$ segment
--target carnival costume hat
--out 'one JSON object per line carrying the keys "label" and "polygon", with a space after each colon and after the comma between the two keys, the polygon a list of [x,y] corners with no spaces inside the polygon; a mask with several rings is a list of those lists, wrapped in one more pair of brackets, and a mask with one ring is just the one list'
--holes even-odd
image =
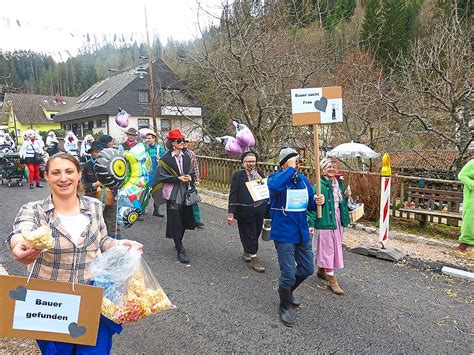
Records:
{"label": "carnival costume hat", "polygon": [[169,131],[167,138],[167,139],[172,141],[174,140],[181,139],[185,139],[185,137],[181,132],[179,129],[177,129]]}
{"label": "carnival costume hat", "polygon": [[128,135],[138,136],[138,132],[135,128],[131,127],[124,133]]}
{"label": "carnival costume hat", "polygon": [[142,131],[145,137],[147,135],[152,135],[156,138],[157,136],[155,132],[156,131],[154,131],[150,129],[143,129],[143,131]]}
{"label": "carnival costume hat", "polygon": [[279,165],[281,166],[285,164],[288,160],[294,157],[298,156],[298,155],[297,151],[292,148],[284,148],[280,151],[279,156]]}
{"label": "carnival costume hat", "polygon": [[92,151],[100,151],[104,149],[104,144],[98,141],[93,141],[95,142],[92,142],[91,146],[87,151],[88,154],[91,154]]}

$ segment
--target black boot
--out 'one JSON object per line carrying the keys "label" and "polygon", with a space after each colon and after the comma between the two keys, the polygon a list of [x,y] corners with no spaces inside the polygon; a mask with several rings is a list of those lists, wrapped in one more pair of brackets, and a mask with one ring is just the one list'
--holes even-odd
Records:
{"label": "black boot", "polygon": [[291,288],[290,299],[290,305],[294,307],[298,307],[301,305],[301,301],[296,298],[293,293],[296,289],[306,278],[300,277],[301,276],[296,276],[296,280],[295,285]]}
{"label": "black boot", "polygon": [[43,184],[42,186],[38,181],[36,184],[36,187],[41,188],[43,188]]}
{"label": "black boot", "polygon": [[296,325],[296,321],[290,310],[290,301],[291,289],[287,289],[280,287],[278,291],[280,298],[279,312],[280,318],[283,324],[288,327],[292,327]]}
{"label": "black boot", "polygon": [[177,257],[180,262],[185,264],[189,264],[189,257],[188,257],[184,248],[181,248],[181,250],[178,250],[177,253]]}

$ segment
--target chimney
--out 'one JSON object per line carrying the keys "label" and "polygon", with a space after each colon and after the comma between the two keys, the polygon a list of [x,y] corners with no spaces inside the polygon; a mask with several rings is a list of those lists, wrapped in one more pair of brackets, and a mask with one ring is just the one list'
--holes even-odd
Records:
{"label": "chimney", "polygon": [[108,69],[108,76],[109,78],[114,76],[118,74],[119,74],[119,70],[115,69]]}

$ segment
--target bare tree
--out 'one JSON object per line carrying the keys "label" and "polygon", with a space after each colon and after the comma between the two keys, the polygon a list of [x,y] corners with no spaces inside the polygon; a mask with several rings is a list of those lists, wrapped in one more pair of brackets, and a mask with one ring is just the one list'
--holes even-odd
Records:
{"label": "bare tree", "polygon": [[329,64],[335,63],[345,49],[332,47],[324,39],[325,33],[315,25],[310,29],[297,30],[288,25],[287,7],[270,1],[236,1],[231,5],[224,3],[220,27],[210,36],[203,32],[201,42],[189,55],[192,66],[202,73],[212,94],[230,123],[230,119],[238,120],[247,125],[254,133],[257,143],[257,147],[264,159],[273,156],[280,147],[291,145],[301,147],[307,145],[309,136],[307,127],[292,127],[291,118],[290,89],[300,87],[337,85],[334,79],[327,75]]}
{"label": "bare tree", "polygon": [[452,165],[453,171],[459,171],[468,153],[469,146],[473,139],[469,124],[473,119],[473,61],[471,41],[473,32],[468,23],[461,23],[455,15],[434,25],[424,37],[414,42],[410,50],[400,61],[398,66],[385,77],[381,77],[376,85],[381,98],[386,105],[403,120],[405,127],[399,130],[416,145],[425,147],[431,143],[433,149],[456,149],[459,153],[459,158]]}

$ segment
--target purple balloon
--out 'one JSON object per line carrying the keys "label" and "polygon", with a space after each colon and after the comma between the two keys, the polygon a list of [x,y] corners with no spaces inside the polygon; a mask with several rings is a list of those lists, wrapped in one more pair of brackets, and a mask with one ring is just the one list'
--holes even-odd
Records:
{"label": "purple balloon", "polygon": [[236,138],[241,146],[245,148],[251,148],[255,146],[255,139],[252,133],[248,127],[246,125],[233,121],[233,123],[236,128]]}
{"label": "purple balloon", "polygon": [[150,129],[146,128],[142,128],[138,130],[139,135],[142,140],[146,139],[146,134],[147,136],[148,131],[150,131]]}
{"label": "purple balloon", "polygon": [[116,115],[115,120],[116,123],[119,127],[124,128],[128,127],[129,123],[129,119],[130,115],[124,110],[123,109]]}
{"label": "purple balloon", "polygon": [[239,155],[243,153],[244,149],[239,143],[237,139],[231,136],[224,136],[216,139],[221,142],[224,146],[226,152],[232,155]]}

